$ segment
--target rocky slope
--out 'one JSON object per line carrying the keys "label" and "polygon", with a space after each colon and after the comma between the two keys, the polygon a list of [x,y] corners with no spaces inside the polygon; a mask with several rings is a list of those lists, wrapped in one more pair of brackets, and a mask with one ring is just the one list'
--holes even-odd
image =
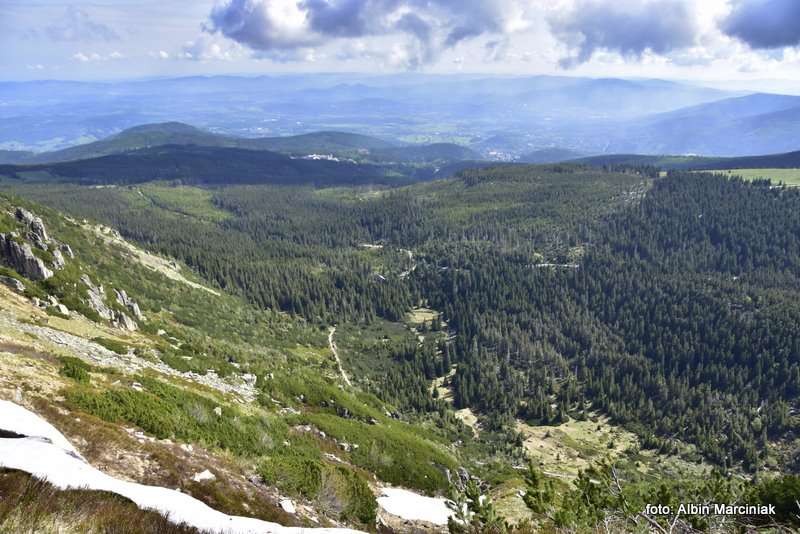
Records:
{"label": "rocky slope", "polygon": [[[397,493],[392,486],[415,484],[405,473],[393,473],[372,462],[370,454],[378,454],[388,462],[405,462],[410,451],[420,454],[419,465],[454,470],[456,463],[444,440],[387,415],[394,411],[360,392],[340,390],[341,376],[329,357],[326,335],[279,314],[251,309],[238,299],[203,286],[185,269],[178,280],[136,258],[153,257],[118,238],[110,243],[87,226],[40,207],[20,205],[0,197],[0,277],[0,396],[40,419],[39,430],[19,427],[10,404],[0,404],[1,435],[41,436],[44,427],[51,444],[24,443],[17,437],[0,440],[9,454],[0,454],[0,472],[20,470],[53,478],[42,466],[53,445],[75,453],[85,467],[75,463],[76,477],[104,482],[97,488],[125,495],[149,509],[154,501],[135,499],[142,484],[163,489],[187,506],[200,506],[206,516],[154,507],[179,519],[241,517],[242,532],[281,532],[276,525],[318,528],[348,527],[357,530],[444,531],[447,512],[443,499],[420,500],[433,512],[419,517],[414,492]],[[292,374],[306,376],[319,393],[300,392]],[[214,530],[220,523],[186,521],[191,526]],[[54,481],[56,488],[74,487],[67,480]],[[0,530],[9,526],[0,513]]]}

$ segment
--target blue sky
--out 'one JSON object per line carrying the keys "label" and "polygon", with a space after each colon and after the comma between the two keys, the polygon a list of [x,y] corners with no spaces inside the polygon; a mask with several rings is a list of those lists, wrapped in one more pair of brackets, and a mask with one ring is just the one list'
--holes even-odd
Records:
{"label": "blue sky", "polygon": [[795,0],[182,0],[107,0],[66,2],[53,0],[0,0],[0,78],[7,80],[42,79],[70,79],[89,80],[201,74],[272,74],[282,72],[390,72],[417,71],[435,73],[474,72],[513,74],[555,74],[668,78],[709,82],[763,80],[800,81],[800,3]]}

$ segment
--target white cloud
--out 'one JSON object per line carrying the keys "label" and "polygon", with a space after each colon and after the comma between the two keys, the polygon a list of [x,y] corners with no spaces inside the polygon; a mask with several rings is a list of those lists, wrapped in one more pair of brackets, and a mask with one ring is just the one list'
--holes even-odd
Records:
{"label": "white cloud", "polygon": [[125,58],[119,51],[114,51],[106,55],[95,52],[83,53],[85,52],[78,52],[72,55],[71,59],[78,62],[84,63],[117,60]]}
{"label": "white cloud", "polygon": [[190,41],[185,44],[177,57],[184,59],[198,61],[231,61],[243,58],[248,55],[243,46],[231,41],[203,35],[193,41]]}

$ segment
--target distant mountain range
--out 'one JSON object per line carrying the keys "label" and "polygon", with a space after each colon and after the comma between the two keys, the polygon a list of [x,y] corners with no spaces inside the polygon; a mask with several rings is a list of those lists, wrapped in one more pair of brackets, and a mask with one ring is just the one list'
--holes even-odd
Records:
{"label": "distant mountain range", "polygon": [[466,147],[448,143],[439,143],[427,145],[404,145],[369,136],[343,132],[318,132],[294,136],[253,138],[244,138],[214,133],[179,122],[169,122],[134,127],[102,140],[51,152],[35,153],[27,151],[0,151],[0,163],[13,164],[46,164],[95,158],[166,145],[235,148],[254,151],[270,151],[295,156],[315,156],[322,160],[327,157],[353,158],[363,162],[398,163],[419,163],[423,164],[480,159],[480,155]]}
{"label": "distant mountain range", "polygon": [[754,94],[691,107],[632,122],[611,141],[612,151],[658,154],[663,153],[731,156],[790,151],[800,148],[800,97],[794,96],[763,94]]}
{"label": "distant mountain range", "polygon": [[393,76],[335,75],[248,77],[203,77],[112,83],[38,82],[0,83],[0,164],[40,164],[93,158],[156,146],[180,145],[272,151],[292,156],[328,156],[373,164],[428,165],[448,169],[453,163],[486,160],[511,162],[548,163],[601,154],[664,154],[730,157],[789,152],[800,149],[800,96],[730,92],[659,80],[632,80],[545,76],[523,77],[401,75]]}
{"label": "distant mountain range", "polygon": [[0,149],[50,151],[103,139],[138,125],[176,121],[187,123],[221,134],[247,138],[275,138],[322,131],[350,131],[378,138],[425,144],[453,143],[479,151],[484,158],[492,151],[498,159],[525,154],[543,148],[557,146],[585,153],[603,152],[613,125],[744,94],[660,80],[633,80],[555,76],[420,75],[414,74],[383,76],[348,74],[304,75],[268,77],[198,77],[110,83],[46,82],[0,83]]}

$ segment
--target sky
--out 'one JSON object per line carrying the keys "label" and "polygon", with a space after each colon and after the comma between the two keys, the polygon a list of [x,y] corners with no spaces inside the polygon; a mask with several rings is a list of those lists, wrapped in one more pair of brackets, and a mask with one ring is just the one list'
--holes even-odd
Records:
{"label": "sky", "polygon": [[251,75],[295,72],[426,73],[478,73],[521,75],[544,74],[663,78],[731,85],[763,84],[800,89],[800,0],[179,0],[0,0],[0,80],[60,79],[101,80],[193,75],[247,74]]}

